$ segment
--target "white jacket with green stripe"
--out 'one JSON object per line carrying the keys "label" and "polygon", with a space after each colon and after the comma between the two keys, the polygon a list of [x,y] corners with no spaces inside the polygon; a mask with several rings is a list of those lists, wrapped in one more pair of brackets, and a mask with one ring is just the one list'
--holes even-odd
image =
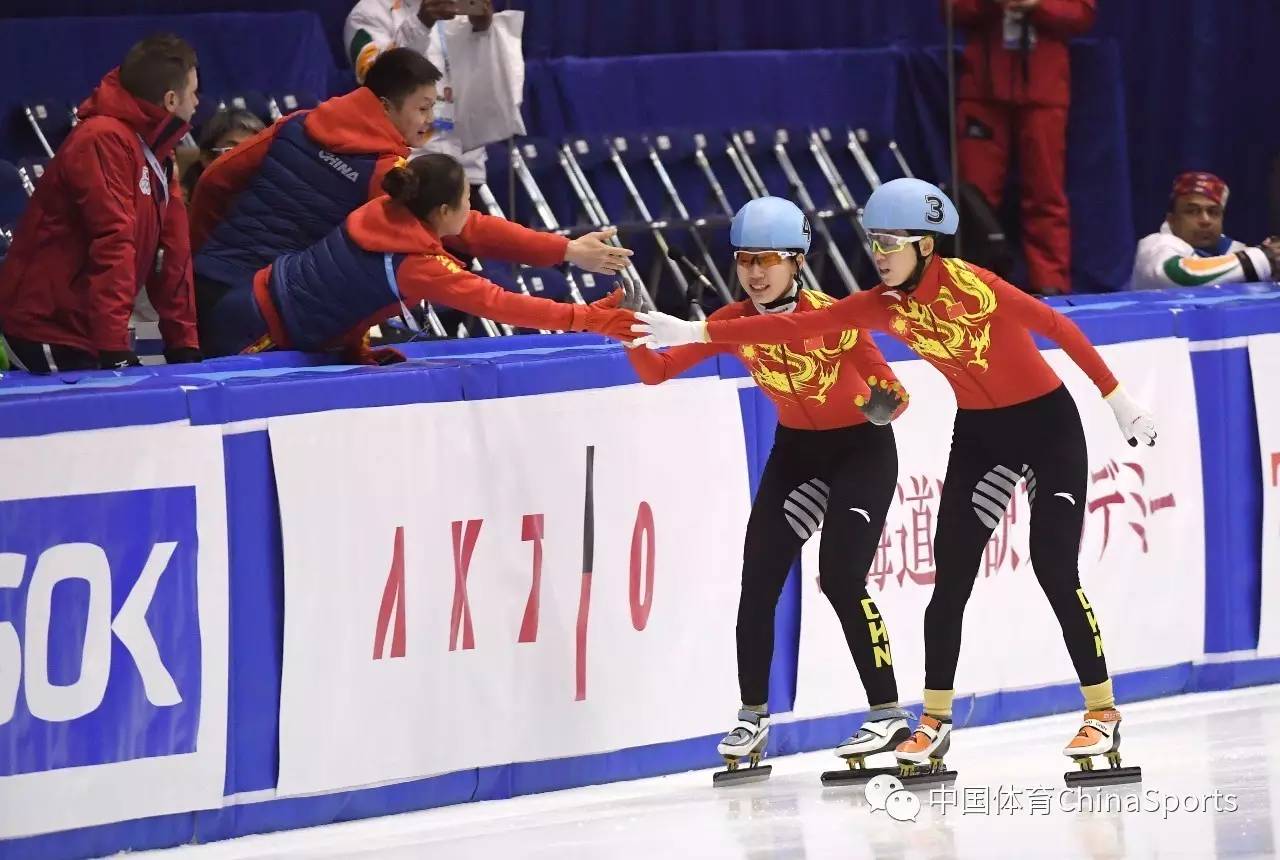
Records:
{"label": "white jacket with green stripe", "polygon": [[463,164],[469,184],[483,184],[486,180],[486,153],[483,147],[463,152],[454,132],[454,88],[445,45],[437,27],[426,28],[417,17],[422,0],[359,0],[349,14],[344,27],[344,44],[358,81],[362,82],[370,66],[383,51],[396,47],[410,48],[422,54],[440,70],[443,76],[437,87],[438,97],[435,109],[435,133],[424,147],[413,152],[413,156],[428,152],[438,152],[451,155]]}
{"label": "white jacket with green stripe", "polygon": [[1232,242],[1227,253],[1219,256],[1205,257],[1197,255],[1193,246],[1173,234],[1167,222],[1161,225],[1160,231],[1144,237],[1138,244],[1133,272],[1129,289],[1136,290],[1161,289],[1180,286],[1199,286],[1212,284],[1272,280],[1273,273],[1266,254],[1259,248],[1246,246],[1238,241]]}

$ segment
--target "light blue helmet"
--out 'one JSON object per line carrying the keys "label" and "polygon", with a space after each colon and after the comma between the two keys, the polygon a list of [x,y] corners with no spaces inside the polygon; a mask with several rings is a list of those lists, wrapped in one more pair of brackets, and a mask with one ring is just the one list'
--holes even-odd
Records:
{"label": "light blue helmet", "polygon": [[739,210],[732,221],[730,239],[732,245],[739,249],[780,250],[795,250],[808,253],[811,242],[811,227],[804,213],[793,202],[777,197],[763,197],[749,202]]}
{"label": "light blue helmet", "polygon": [[948,196],[933,184],[914,178],[899,178],[886,183],[874,191],[865,206],[862,218],[863,227],[869,231],[905,230],[910,233],[931,232],[951,235],[957,232],[959,219],[956,208]]}

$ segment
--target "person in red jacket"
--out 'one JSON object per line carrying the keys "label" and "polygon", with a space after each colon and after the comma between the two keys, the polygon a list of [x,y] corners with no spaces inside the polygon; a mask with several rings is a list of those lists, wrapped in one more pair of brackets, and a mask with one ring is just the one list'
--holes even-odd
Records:
{"label": "person in red jacket", "polygon": [[425,300],[519,327],[552,330],[591,331],[630,341],[633,312],[613,307],[564,304],[509,292],[466,269],[454,253],[543,267],[570,261],[604,274],[615,274],[625,267],[630,251],[606,245],[588,236],[576,240],[537,231],[471,210],[469,188],[462,166],[450,156],[430,153],[389,171],[383,181],[385,195],[360,207],[320,241],[302,251],[286,254],[228,290],[213,307],[202,325],[207,336],[205,346],[213,356],[291,348],[310,351],[342,350],[348,360],[368,364],[385,364],[405,360],[395,349],[369,350],[367,329],[405,310],[405,305]]}
{"label": "person in red jacket", "polygon": [[958,154],[961,177],[976,186],[995,210],[1001,206],[1011,150],[1016,146],[1021,167],[1022,227],[1030,290],[1047,294],[1070,292],[1070,211],[1065,189],[1066,135],[1070,90],[1069,40],[1090,30],[1095,20],[1096,0],[943,0],[953,4],[957,23],[969,31],[957,92]]}
{"label": "person in red jacket", "polygon": [[37,373],[129,366],[139,364],[130,344],[129,321],[140,288],[144,287],[157,314],[169,362],[199,361],[187,215],[171,154],[186,132],[197,104],[197,57],[191,48],[175,35],[159,34],[133,45],[120,66],[110,72],[77,111],[81,121],[58,150],[19,225],[0,277],[0,325],[14,366]]}
{"label": "person in red jacket", "polygon": [[[1119,768],[1120,723],[1097,617],[1080,584],[1078,558],[1088,480],[1086,439],[1075,400],[1037,349],[1032,331],[1053,339],[1096,385],[1130,445],[1154,445],[1157,435],[1152,415],[1128,396],[1096,349],[1070,319],[982,268],[934,254],[937,234],[954,234],[960,220],[953,204],[936,186],[910,177],[883,184],[870,197],[862,214],[883,283],[812,313],[763,315],[711,321],[684,321],[655,311],[637,314],[640,345],[792,343],[856,327],[885,330],[942,373],[954,391],[957,409],[935,534],[936,580],[924,620],[925,664],[924,712],[917,730],[894,751],[906,777],[923,768],[930,779],[943,769],[951,738],[951,716],[964,613],[984,550],[1020,482],[1025,480],[1031,506],[1030,553],[1035,576],[1057,618],[1087,709],[1082,726],[1062,752],[1088,771],[1097,755]],[[1126,782],[1141,775],[1138,768],[1109,774]]]}
{"label": "person in red jacket", "polygon": [[[732,353],[749,369],[759,388],[777,407],[779,427],[753,503],[746,531],[736,631],[741,706],[736,724],[717,746],[732,771],[744,757],[755,766],[767,747],[769,728],[768,688],[774,641],[774,614],[784,583],[804,544],[821,529],[820,587],[838,617],[870,707],[863,724],[834,751],[858,769],[868,757],[892,749],[909,735],[908,713],[900,708],[886,622],[866,588],[866,576],[875,556],[897,481],[897,448],[890,422],[907,407],[907,395],[868,332],[851,327],[783,344],[745,343],[735,346],[704,343],[681,346],[661,354],[645,349],[628,350],[630,361],[644,384],[660,384],[716,353]],[[738,277],[749,298],[717,310],[709,319],[719,321],[815,316],[836,301],[824,294],[800,288],[798,277],[812,236],[805,214],[790,200],[765,196],[747,203],[735,216],[731,229]]]}

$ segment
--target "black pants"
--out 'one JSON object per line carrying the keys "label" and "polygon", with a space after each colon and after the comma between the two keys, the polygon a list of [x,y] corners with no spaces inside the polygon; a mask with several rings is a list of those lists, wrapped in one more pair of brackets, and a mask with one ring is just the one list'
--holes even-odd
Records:
{"label": "black pants", "polygon": [[100,368],[99,356],[68,346],[29,341],[11,336],[6,336],[11,362],[16,369],[25,370],[34,374],[48,374],[57,372],[95,370]]}
{"label": "black pants", "polygon": [[949,463],[941,498],[935,539],[936,577],[933,594],[925,614],[925,688],[939,690],[952,690],[959,655],[964,608],[973,588],[985,546],[1004,513],[1020,479],[1025,479],[1031,505],[1030,552],[1035,574],[1059,622],[1071,658],[1082,685],[1100,684],[1108,678],[1100,631],[1079,581],[1078,554],[1086,501],[1088,465],[1085,438],[1075,402],[1064,386],[1040,398],[1017,406],[988,410],[960,410],[957,414]]}
{"label": "black pants", "polygon": [[779,427],[752,509],[745,540],[742,586],[737,622],[738,668],[742,702],[749,705],[766,704],[774,638],[774,613],[784,582],[805,541],[822,526],[819,568],[821,589],[836,611],[870,704],[878,705],[898,700],[886,624],[866,589],[866,577],[877,548],[897,479],[897,451],[891,426],[866,425],[825,431],[802,431]]}

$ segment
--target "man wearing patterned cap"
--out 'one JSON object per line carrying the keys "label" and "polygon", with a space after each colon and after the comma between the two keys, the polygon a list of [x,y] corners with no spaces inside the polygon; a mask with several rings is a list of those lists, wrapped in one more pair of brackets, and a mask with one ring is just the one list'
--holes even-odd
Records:
{"label": "man wearing patterned cap", "polygon": [[1223,234],[1223,217],[1230,190],[1222,179],[1208,172],[1188,172],[1176,177],[1165,221],[1158,232],[1147,236],[1139,242],[1130,289],[1134,290],[1239,282],[1266,281],[1280,276],[1280,238],[1274,237],[1258,246],[1249,247]]}

